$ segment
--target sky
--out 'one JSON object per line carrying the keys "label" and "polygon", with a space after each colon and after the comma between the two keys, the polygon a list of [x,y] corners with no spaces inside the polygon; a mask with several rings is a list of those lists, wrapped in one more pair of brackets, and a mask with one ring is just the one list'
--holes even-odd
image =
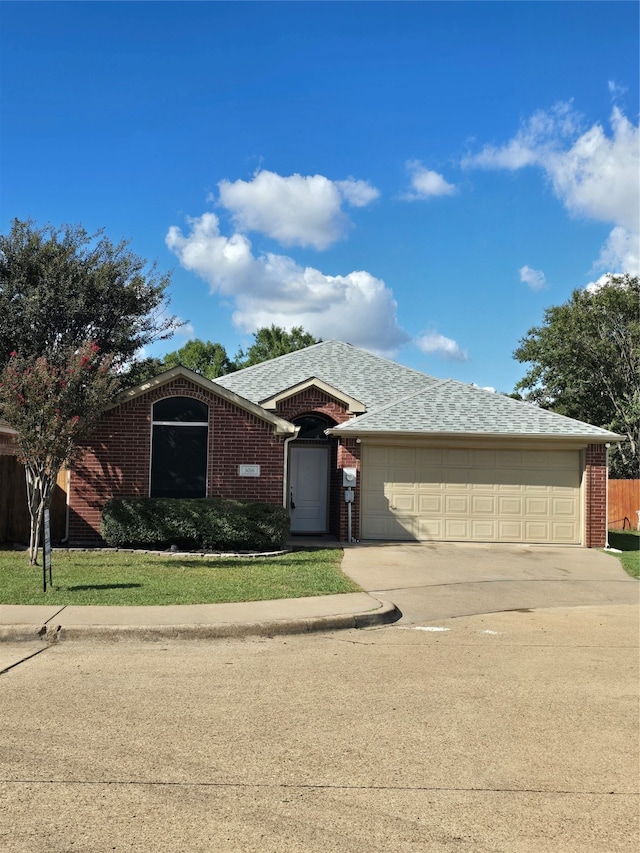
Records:
{"label": "sky", "polygon": [[512,356],[527,330],[544,322],[544,310],[611,272],[639,273],[639,5],[635,2],[452,2],[0,2],[0,226],[6,234],[14,218],[34,220],[37,225],[81,224],[91,234],[101,228],[112,241],[130,240],[130,249],[171,274],[170,310],[185,323],[172,340],[150,346],[145,354],[159,356],[195,338],[222,343],[231,358],[251,344],[256,328],[301,326],[318,338],[343,340],[432,375],[510,392],[528,369]]}

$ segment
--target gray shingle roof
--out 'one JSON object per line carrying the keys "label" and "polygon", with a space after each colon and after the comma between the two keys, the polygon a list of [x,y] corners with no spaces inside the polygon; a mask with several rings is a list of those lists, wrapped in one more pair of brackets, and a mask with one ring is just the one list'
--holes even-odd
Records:
{"label": "gray shingle roof", "polygon": [[619,437],[614,433],[499,394],[452,380],[444,380],[424,391],[406,396],[378,409],[369,412],[336,428],[336,432],[349,434],[371,432],[405,432],[413,433],[559,437],[566,438],[585,438],[595,440],[614,440]]}
{"label": "gray shingle roof", "polygon": [[216,379],[217,384],[255,403],[260,403],[311,378],[317,378],[365,404],[367,412],[333,430],[336,434],[393,433],[457,435],[490,435],[575,438],[604,442],[621,438],[614,433],[541,409],[533,405],[453,380],[440,380],[339,341],[329,340]]}
{"label": "gray shingle roof", "polygon": [[217,383],[254,402],[259,403],[288,388],[292,387],[313,377],[320,379],[365,404],[368,409],[377,408],[399,398],[437,384],[438,380],[432,377],[339,341],[329,340],[216,379]]}

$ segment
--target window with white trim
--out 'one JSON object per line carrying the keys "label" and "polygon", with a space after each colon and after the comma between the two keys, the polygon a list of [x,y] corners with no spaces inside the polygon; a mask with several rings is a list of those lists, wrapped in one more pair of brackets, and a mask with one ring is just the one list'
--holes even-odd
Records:
{"label": "window with white trim", "polygon": [[208,430],[209,410],[206,404],[194,398],[175,396],[156,401],[152,409],[152,429],[150,494],[152,498],[164,497],[175,498],[206,498]]}

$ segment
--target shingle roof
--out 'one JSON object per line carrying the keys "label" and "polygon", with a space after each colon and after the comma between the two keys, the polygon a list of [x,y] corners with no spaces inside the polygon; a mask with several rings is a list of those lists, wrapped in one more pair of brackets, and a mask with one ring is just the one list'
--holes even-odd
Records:
{"label": "shingle roof", "polygon": [[574,438],[602,442],[620,439],[615,433],[553,413],[530,404],[453,380],[440,380],[339,341],[329,340],[219,378],[218,384],[255,403],[261,403],[312,378],[317,378],[365,404],[367,412],[330,431],[337,434],[393,433],[451,435],[467,435]]}
{"label": "shingle roof", "polygon": [[315,377],[365,404],[369,410],[383,406],[401,397],[430,387],[438,383],[437,379],[339,341],[329,340],[218,378],[217,383],[254,402],[259,403],[286,389]]}
{"label": "shingle roof", "polygon": [[534,405],[515,400],[509,397],[449,379],[440,382],[424,391],[411,394],[350,421],[331,431],[336,433],[401,432],[407,433],[458,434],[576,438],[605,441],[620,438],[614,433],[540,408]]}

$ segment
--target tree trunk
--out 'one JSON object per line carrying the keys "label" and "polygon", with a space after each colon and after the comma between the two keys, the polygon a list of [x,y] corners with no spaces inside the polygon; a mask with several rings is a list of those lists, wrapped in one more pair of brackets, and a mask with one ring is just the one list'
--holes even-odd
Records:
{"label": "tree trunk", "polygon": [[27,463],[25,469],[28,507],[30,518],[30,531],[29,554],[30,565],[37,565],[44,510],[50,507],[51,498],[57,475],[52,476],[44,470]]}

